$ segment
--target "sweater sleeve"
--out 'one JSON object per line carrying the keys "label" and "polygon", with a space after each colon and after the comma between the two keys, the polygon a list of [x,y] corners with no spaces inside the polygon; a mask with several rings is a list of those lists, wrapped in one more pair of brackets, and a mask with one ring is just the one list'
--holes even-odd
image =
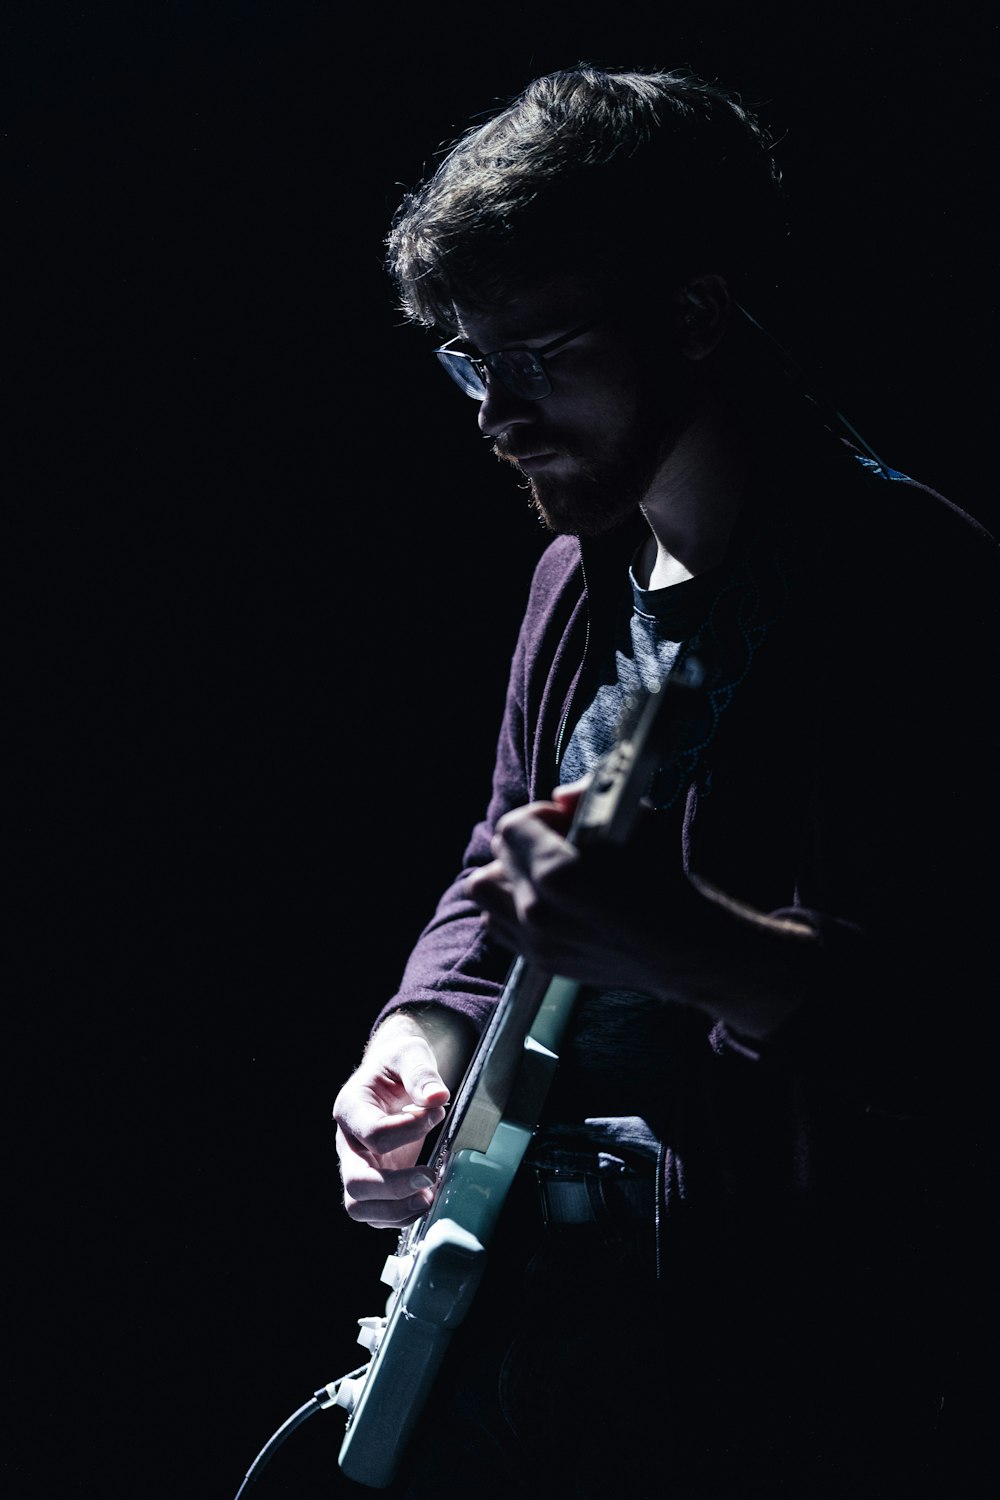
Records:
{"label": "sweater sleeve", "polygon": [[375,1025],[401,1006],[439,1005],[462,1014],[480,1031],[486,1024],[513,960],[509,951],[487,938],[479,907],[465,899],[461,890],[468,874],[492,859],[491,840],[498,820],[507,811],[525,804],[535,793],[533,763],[539,739],[539,718],[551,693],[552,665],[562,650],[566,620],[579,605],[578,550],[569,538],[559,538],[545,550],[535,570],[511,665],[495,757],[491,795],[484,817],[474,826],[463,855],[461,868],[441,897],[410,954],[398,990],[377,1015]]}
{"label": "sweater sleeve", "polygon": [[[993,1007],[994,868],[998,833],[997,724],[991,702],[997,670],[997,549],[994,541],[919,485],[893,482],[886,507],[891,532],[871,566],[857,565],[844,577],[850,593],[827,600],[831,647],[825,659],[812,658],[813,707],[806,732],[759,800],[803,772],[794,891],[786,901],[757,900],[729,877],[722,840],[717,863],[708,847],[694,867],[723,898],[704,925],[719,971],[725,965],[732,994],[743,986],[787,997],[786,1016],[760,1038],[730,1021],[718,1031],[721,1041],[769,1066],[812,1079],[867,1112],[933,1121],[959,1080],[977,1078],[991,1050],[984,1027]],[[767,863],[766,832],[748,848],[750,867]]]}

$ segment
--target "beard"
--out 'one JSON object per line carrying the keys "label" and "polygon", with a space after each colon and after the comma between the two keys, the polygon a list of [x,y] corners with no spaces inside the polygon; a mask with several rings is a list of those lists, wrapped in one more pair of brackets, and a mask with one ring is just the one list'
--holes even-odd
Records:
{"label": "beard", "polygon": [[[555,535],[598,536],[619,526],[640,507],[657,475],[694,413],[693,389],[676,377],[668,388],[646,381],[628,420],[613,438],[592,430],[562,434],[557,431],[531,432],[532,449],[538,452],[540,439],[545,450],[567,460],[568,472],[541,472],[524,478],[531,506],[542,525]],[[492,449],[498,458],[516,465],[517,453],[511,451],[509,434],[501,433]]]}
{"label": "beard", "polygon": [[[569,446],[546,442],[547,450],[572,462],[572,472],[561,474],[541,473],[525,478],[522,488],[529,490],[529,504],[541,524],[551,533],[593,537],[615,529],[637,510],[647,494],[656,472],[673,447],[674,435],[665,435],[661,425],[656,435],[632,431],[628,443],[603,451],[582,451],[582,442]],[[516,466],[516,456],[505,449],[501,438],[496,441],[493,450],[497,457]]]}
{"label": "beard", "polygon": [[552,533],[594,537],[614,529],[635,512],[648,488],[647,476],[635,466],[610,459],[577,460],[575,474],[564,477],[537,475],[529,480],[530,504],[541,524]]}

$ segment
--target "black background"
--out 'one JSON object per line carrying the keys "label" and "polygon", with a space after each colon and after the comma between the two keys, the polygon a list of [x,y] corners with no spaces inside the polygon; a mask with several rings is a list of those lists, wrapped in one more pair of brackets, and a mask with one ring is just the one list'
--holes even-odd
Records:
{"label": "black background", "polygon": [[[485,799],[502,687],[526,582],[544,540],[509,476],[487,457],[464,399],[434,372],[429,336],[402,327],[381,267],[382,239],[398,200],[475,114],[489,111],[538,73],[577,62],[693,68],[745,93],[780,137],[800,268],[788,287],[799,354],[880,455],[996,523],[991,461],[997,385],[994,195],[998,46],[988,7],[841,3],[827,8],[709,3],[615,9],[590,23],[568,4],[345,11],[315,2],[11,6],[2,15],[6,521],[12,535],[9,643],[14,966],[6,997],[9,1342],[15,1434],[0,1456],[7,1494],[231,1497],[264,1440],[314,1389],[357,1363],[354,1319],[379,1307],[378,1270],[392,1243],[340,1215],[329,1107]],[[291,1498],[358,1492],[335,1472],[342,1417],[332,1412],[307,1423],[263,1472],[256,1493]]]}

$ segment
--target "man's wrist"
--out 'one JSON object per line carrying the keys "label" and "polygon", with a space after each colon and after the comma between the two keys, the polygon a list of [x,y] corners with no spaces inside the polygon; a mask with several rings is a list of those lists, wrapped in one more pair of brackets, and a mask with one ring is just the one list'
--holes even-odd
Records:
{"label": "man's wrist", "polygon": [[477,1039],[471,1021],[459,1012],[431,1001],[402,1005],[386,1016],[372,1036],[369,1047],[376,1037],[384,1040],[387,1034],[419,1036],[432,1048],[441,1077],[452,1091],[461,1080]]}

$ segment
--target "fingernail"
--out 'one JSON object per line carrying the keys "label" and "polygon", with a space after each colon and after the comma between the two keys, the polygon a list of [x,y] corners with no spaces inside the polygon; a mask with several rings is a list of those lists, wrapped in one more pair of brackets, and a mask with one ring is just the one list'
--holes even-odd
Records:
{"label": "fingernail", "polygon": [[414,1172],[409,1179],[409,1184],[412,1189],[416,1191],[432,1186],[435,1180],[433,1176],[425,1172]]}

